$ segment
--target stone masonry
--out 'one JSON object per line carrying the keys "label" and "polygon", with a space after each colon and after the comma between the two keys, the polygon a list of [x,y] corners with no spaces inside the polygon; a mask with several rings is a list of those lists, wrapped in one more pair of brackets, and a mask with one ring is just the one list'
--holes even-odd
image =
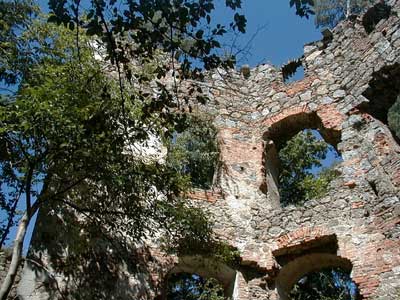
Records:
{"label": "stone masonry", "polygon": [[[164,299],[163,288],[170,272],[189,271],[218,278],[234,300],[262,299],[285,300],[294,283],[307,273],[326,267],[340,267],[351,272],[352,279],[358,286],[363,299],[400,300],[400,145],[387,126],[386,113],[400,92],[400,0],[392,1],[393,13],[388,19],[381,20],[369,35],[362,26],[361,17],[340,23],[333,31],[333,39],[305,45],[303,61],[305,78],[291,83],[284,83],[280,69],[266,64],[255,67],[246,78],[240,71],[216,72],[202,85],[211,99],[207,105],[198,108],[213,116],[221,152],[220,167],[215,177],[215,186],[209,191],[196,190],[191,195],[192,201],[206,209],[215,221],[215,231],[240,251],[242,265],[236,271],[228,267],[197,262],[196,258],[168,257],[155,247],[140,247],[140,262],[150,271],[134,275],[127,266],[122,274],[104,295],[115,295],[109,299]],[[313,199],[300,206],[281,206],[277,185],[278,163],[276,144],[307,128],[317,129],[325,139],[339,151],[343,160],[336,168],[340,175],[330,183],[329,192],[322,199]],[[37,287],[49,278],[26,263],[19,289],[21,299],[58,299],[55,295]],[[44,227],[52,217],[41,211],[42,222],[38,222],[31,253],[48,253],[37,245],[49,245],[49,237],[43,242],[41,233],[50,231]],[[56,234],[53,230],[53,239],[57,239]]]}

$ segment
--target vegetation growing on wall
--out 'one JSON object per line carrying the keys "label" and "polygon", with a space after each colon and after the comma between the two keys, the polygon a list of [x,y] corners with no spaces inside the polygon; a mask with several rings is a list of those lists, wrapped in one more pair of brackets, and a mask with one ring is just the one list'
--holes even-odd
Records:
{"label": "vegetation growing on wall", "polygon": [[323,196],[326,192],[330,181],[337,176],[335,171],[331,169],[323,169],[316,175],[312,173],[312,168],[319,168],[322,166],[321,161],[326,158],[328,150],[332,148],[324,140],[318,140],[310,130],[306,130],[298,133],[283,146],[279,151],[279,157],[281,165],[281,171],[279,177],[279,189],[281,201],[284,205],[293,204],[300,204],[307,200]]}

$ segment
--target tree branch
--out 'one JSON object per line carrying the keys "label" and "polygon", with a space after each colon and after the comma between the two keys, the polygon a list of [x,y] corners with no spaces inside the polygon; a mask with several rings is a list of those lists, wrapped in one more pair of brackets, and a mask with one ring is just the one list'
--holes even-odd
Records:
{"label": "tree branch", "polygon": [[22,193],[22,188],[20,188],[18,195],[14,200],[14,202],[10,212],[9,211],[8,221],[7,225],[1,238],[0,244],[0,248],[2,247],[7,237],[11,227],[13,224],[13,219],[15,215],[16,208]]}
{"label": "tree branch", "polygon": [[23,246],[23,242],[25,237],[28,226],[33,215],[39,208],[39,201],[36,201],[32,206],[29,213],[26,211],[20,221],[20,222],[14,243],[11,262],[6,276],[1,286],[0,291],[0,300],[7,300],[8,295],[11,289],[16,277],[21,260]]}

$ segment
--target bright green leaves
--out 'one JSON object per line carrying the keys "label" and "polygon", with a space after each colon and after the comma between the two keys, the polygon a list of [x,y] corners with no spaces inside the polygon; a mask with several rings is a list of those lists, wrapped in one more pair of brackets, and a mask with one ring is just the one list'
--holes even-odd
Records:
{"label": "bright green leaves", "polygon": [[[204,237],[211,241],[211,227],[204,215],[183,203],[180,197],[189,185],[189,174],[199,182],[210,185],[215,166],[216,148],[214,130],[199,121],[180,122],[184,129],[197,122],[203,126],[189,131],[198,139],[188,155],[189,133],[183,139],[181,153],[177,154],[175,163],[161,163],[156,160],[143,159],[134,149],[151,145],[150,136],[162,137],[167,127],[173,133],[179,120],[179,115],[163,111],[162,99],[153,100],[149,93],[144,90],[128,88],[122,90],[125,101],[122,105],[118,79],[104,72],[105,63],[95,59],[93,46],[84,35],[79,35],[79,56],[76,49],[75,33],[64,28],[37,21],[31,29],[23,33],[27,41],[34,41],[37,47],[36,61],[24,78],[24,84],[16,91],[15,100],[0,106],[1,143],[6,145],[6,155],[2,156],[2,170],[8,170],[5,166],[13,165],[8,173],[2,172],[2,182],[12,182],[17,187],[26,183],[26,174],[32,169],[34,178],[32,182],[45,183],[52,188],[37,196],[52,208],[71,207],[89,217],[87,225],[83,220],[78,223],[83,230],[95,224],[104,228],[103,237],[121,232],[138,241],[146,235],[151,235],[161,228],[176,231],[176,241],[189,240],[204,244]],[[152,80],[158,72],[167,72],[155,61],[146,58],[139,70],[133,74],[140,78],[147,76]],[[164,86],[159,86],[161,92]]]}
{"label": "bright green leaves", "polygon": [[37,8],[29,1],[22,0],[20,1],[0,1],[0,81],[8,85],[14,85],[20,81],[22,74],[22,69],[26,68],[23,61],[27,59],[22,46],[19,39],[20,31],[28,28],[32,17],[34,17],[37,12]]}
{"label": "bright green leaves", "polygon": [[186,121],[184,125],[185,130],[182,132],[175,135],[170,143],[168,160],[170,164],[185,176],[189,177],[193,187],[207,189],[212,186],[214,174],[218,163],[219,153],[216,138],[216,130],[209,119],[205,119],[198,116],[190,116]]}
{"label": "bright green leaves", "polygon": [[281,198],[281,202],[285,205],[290,204],[298,204],[310,199],[320,197],[324,195],[329,183],[337,174],[332,170],[323,170],[317,177],[311,173],[311,169],[317,167],[321,167],[321,160],[325,159],[328,149],[328,145],[323,140],[319,140],[313,135],[311,131],[304,131],[299,133],[289,140],[283,148],[279,152],[279,157],[281,165],[281,172],[279,178],[279,189]]}
{"label": "bright green leaves", "polygon": [[[23,85],[16,91],[15,100],[0,106],[1,143],[5,144],[7,156],[2,156],[2,170],[8,170],[7,166],[12,165],[10,172],[2,172],[2,183],[12,183],[17,187],[26,185],[26,174],[33,169],[33,183],[46,183],[52,188],[40,195],[41,202],[58,208],[61,204],[70,205],[80,212],[84,212],[110,231],[120,229],[136,240],[154,232],[165,219],[172,210],[156,209],[164,201],[173,207],[179,201],[177,197],[186,186],[179,172],[168,165],[163,165],[155,161],[146,161],[131,149],[140,144],[147,145],[149,134],[161,134],[166,123],[158,122],[159,107],[153,107],[154,102],[144,103],[136,103],[140,91],[124,90],[125,105],[121,106],[121,94],[117,79],[104,72],[104,64],[95,59],[92,44],[88,42],[84,35],[79,37],[79,56],[76,50],[75,33],[61,27],[37,21],[31,29],[23,33],[27,40],[36,42],[38,54],[35,62],[24,78]],[[68,194],[69,204],[64,203]],[[152,107],[146,112],[142,111],[148,107]],[[147,97],[143,94],[142,99]]]}

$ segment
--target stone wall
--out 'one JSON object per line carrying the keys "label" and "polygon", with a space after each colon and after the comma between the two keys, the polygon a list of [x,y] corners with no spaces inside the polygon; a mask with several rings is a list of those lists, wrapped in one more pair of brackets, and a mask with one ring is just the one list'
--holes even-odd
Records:
{"label": "stone wall", "polygon": [[[1,249],[0,252],[0,278],[5,278],[6,274],[7,274],[8,268],[11,262],[11,252],[7,249],[5,250]],[[22,268],[20,268],[18,272],[15,280],[15,284],[11,290],[9,294],[8,299],[17,299],[17,286],[19,285],[21,278],[21,274]],[[24,259],[22,259],[22,264],[24,263]]]}
{"label": "stone wall", "polygon": [[[250,76],[246,78],[238,71],[214,72],[206,82],[200,83],[210,96],[211,102],[197,108],[213,116],[221,152],[221,165],[214,188],[209,191],[196,191],[191,194],[192,200],[207,209],[215,222],[215,231],[240,251],[242,262],[234,276],[227,270],[221,272],[221,281],[232,280],[232,293],[234,300],[261,299],[285,299],[294,282],[307,273],[325,267],[340,267],[349,270],[364,299],[397,299],[400,286],[400,147],[382,118],[374,115],[372,96],[381,92],[368,90],[378,86],[400,87],[400,22],[399,17],[400,1],[391,1],[394,13],[387,19],[380,21],[373,32],[367,35],[360,18],[340,23],[333,31],[333,40],[305,45],[303,62],[305,77],[301,80],[286,84],[279,69],[270,65],[261,65],[251,70]],[[289,138],[297,132],[306,128],[318,129],[326,140],[335,146],[344,160],[336,168],[340,175],[330,183],[329,192],[322,198],[308,201],[302,206],[281,206],[277,192],[276,173],[276,143]],[[162,298],[163,287],[169,271],[179,269],[188,270],[192,261],[181,258],[167,257],[157,249],[151,247],[141,260],[148,268],[139,275],[129,273],[129,268],[123,269],[125,284],[126,292],[118,300],[128,296],[137,299]],[[41,279],[26,268],[24,286],[36,287]],[[40,234],[48,229],[38,226],[34,245],[47,246]],[[54,299],[39,292],[35,297],[23,297],[23,299]],[[42,224],[52,216],[42,214]],[[192,262],[192,270],[196,271],[198,264]],[[209,272],[219,276],[214,269]]]}
{"label": "stone wall", "polygon": [[[217,229],[241,250],[243,263],[265,272],[265,276],[246,281],[241,287],[247,291],[241,299],[286,299],[283,291],[279,291],[279,281],[284,281],[282,274],[299,279],[306,271],[316,270],[324,266],[341,266],[345,260],[350,263],[351,274],[364,299],[397,299],[396,291],[400,286],[400,205],[399,201],[400,147],[385,123],[369,113],[366,92],[375,78],[383,72],[388,82],[400,88],[400,80],[397,75],[400,70],[400,29],[398,16],[393,15],[387,20],[381,21],[372,33],[366,34],[360,19],[340,23],[333,32],[333,39],[328,45],[318,42],[305,46],[303,64],[305,68],[305,78],[285,85],[278,69],[269,65],[262,65],[252,70],[249,78],[245,79],[239,72],[215,76],[208,86],[216,105],[204,108],[216,115],[215,124],[219,129],[219,137],[223,166],[219,180],[221,196],[216,198],[213,203],[217,223]],[[276,201],[273,197],[274,186],[265,181],[270,168],[266,151],[276,139],[285,139],[305,128],[317,128],[326,140],[337,147],[344,161],[335,168],[342,174],[331,183],[328,194],[321,199],[314,199],[301,206],[276,207]],[[328,249],[327,258],[317,257],[297,266],[305,272],[289,275],[285,268],[305,256],[318,253],[324,244]],[[334,237],[337,248],[329,246],[327,237]],[[393,6],[398,12],[399,4],[398,0]]]}

